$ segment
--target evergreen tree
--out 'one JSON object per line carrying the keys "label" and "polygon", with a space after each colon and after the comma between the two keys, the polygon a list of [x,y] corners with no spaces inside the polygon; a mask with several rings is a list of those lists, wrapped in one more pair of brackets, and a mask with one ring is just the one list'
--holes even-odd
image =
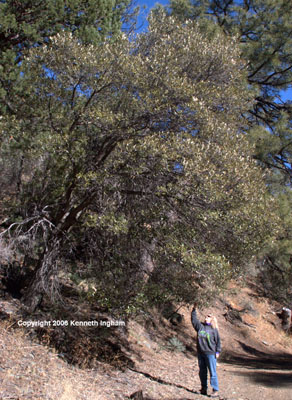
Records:
{"label": "evergreen tree", "polygon": [[248,70],[248,82],[257,90],[256,101],[246,116],[249,128],[249,135],[257,145],[256,157],[267,166],[281,171],[285,184],[292,184],[292,167],[291,102],[281,100],[281,91],[291,88],[292,80],[292,55],[291,51],[292,41],[292,17],[290,3],[284,0],[242,0],[238,1],[232,0],[170,0],[170,12],[183,20],[188,18],[202,20],[206,30],[206,21],[210,21],[222,30],[229,36],[236,36],[241,46],[242,57]]}
{"label": "evergreen tree", "polygon": [[49,38],[62,31],[69,31],[85,43],[98,43],[109,35],[114,35],[120,31],[123,23],[131,23],[131,18],[134,17],[135,11],[130,11],[131,0],[45,0],[41,1],[27,0],[1,0],[0,5],[0,106],[2,106],[2,113],[8,110],[16,114],[13,102],[15,90],[19,92],[21,88],[14,85],[20,72],[19,68],[26,50],[32,47],[41,46],[49,41]]}
{"label": "evergreen tree", "polygon": [[248,71],[247,81],[256,91],[254,104],[244,116],[246,123],[246,130],[248,138],[255,146],[254,156],[262,165],[272,172],[267,179],[268,188],[278,201],[283,230],[277,240],[268,246],[263,257],[265,269],[262,274],[263,280],[271,289],[270,294],[290,302],[292,297],[291,289],[292,273],[292,239],[291,220],[292,194],[291,190],[292,178],[292,105],[290,100],[285,101],[281,99],[282,91],[292,87],[292,23],[291,4],[284,0],[170,0],[169,10],[170,14],[175,15],[181,20],[192,19],[200,21],[203,30],[211,32],[221,30],[228,36],[235,36],[240,44],[241,56]]}
{"label": "evergreen tree", "polygon": [[49,45],[32,48],[21,66],[23,72],[18,78],[26,94],[25,102],[21,92],[14,99],[22,119],[8,114],[0,121],[4,148],[11,158],[23,159],[18,192],[6,205],[6,213],[15,216],[1,236],[10,250],[22,263],[22,270],[34,269],[25,295],[31,306],[36,306],[43,291],[55,292],[60,271],[75,262],[84,265],[87,278],[94,281],[96,302],[112,308],[131,308],[147,301],[160,302],[170,299],[192,301],[196,295],[198,286],[205,283],[210,289],[220,287],[231,276],[237,276],[244,264],[275,231],[277,221],[272,212],[269,221],[264,217],[274,202],[267,197],[262,173],[251,156],[253,150],[243,134],[240,115],[248,110],[253,93],[249,90],[236,43],[219,33],[210,39],[201,34],[196,23],[181,24],[161,14],[150,18],[149,32],[139,35],[136,41],[129,41],[125,35],[118,36],[115,42],[108,40],[101,45],[84,45],[71,34],[62,33],[54,37]]}

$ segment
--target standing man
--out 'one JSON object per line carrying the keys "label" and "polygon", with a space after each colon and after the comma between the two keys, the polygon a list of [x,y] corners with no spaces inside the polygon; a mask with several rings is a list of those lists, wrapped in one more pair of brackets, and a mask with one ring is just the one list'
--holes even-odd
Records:
{"label": "standing man", "polygon": [[195,304],[192,311],[191,316],[192,325],[197,332],[197,348],[199,368],[199,375],[201,383],[201,388],[200,393],[207,396],[208,378],[208,370],[210,374],[210,383],[213,391],[210,397],[214,398],[219,397],[219,388],[216,367],[217,362],[216,361],[221,351],[221,343],[218,329],[217,318],[210,314],[207,314],[203,323],[198,320],[196,310],[196,304]]}

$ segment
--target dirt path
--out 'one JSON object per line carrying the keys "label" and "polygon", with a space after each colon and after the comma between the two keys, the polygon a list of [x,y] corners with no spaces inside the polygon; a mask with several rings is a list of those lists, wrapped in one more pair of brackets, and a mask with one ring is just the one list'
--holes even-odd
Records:
{"label": "dirt path", "polygon": [[[143,322],[129,321],[126,332],[126,346],[121,345],[121,352],[116,354],[117,366],[121,360],[122,370],[97,360],[96,365],[87,369],[68,363],[63,355],[51,348],[34,342],[29,339],[25,330],[11,328],[15,322],[10,320],[0,321],[0,400],[126,400],[135,392],[142,391],[145,400],[203,400],[209,398],[195,393],[200,389],[199,372],[196,354],[195,333],[191,325],[189,307],[181,310],[184,315],[184,321],[180,326],[174,327],[167,321],[153,318]],[[244,289],[240,289],[240,297],[232,298],[232,305],[240,310],[247,305],[252,306],[252,312],[242,314],[242,319],[239,323],[227,321],[224,301],[218,301],[214,309],[219,321],[223,350],[218,363],[218,372],[221,400],[292,400],[292,337],[282,332],[275,312],[276,306],[271,307],[267,300],[254,297]],[[86,343],[80,356],[81,361],[90,356],[93,348]],[[79,349],[79,341],[75,334],[72,338],[72,345],[69,349]],[[177,347],[169,345],[173,343],[175,338]]]}
{"label": "dirt path", "polygon": [[[292,400],[292,359],[288,357],[283,357],[279,360],[273,357],[259,358],[249,358],[244,356],[238,357],[228,361],[218,363],[218,375],[220,386],[220,399],[229,400]],[[165,365],[163,370],[160,365],[152,366],[151,373],[145,371],[145,359],[141,372],[133,371],[126,371],[119,376],[120,380],[120,385],[115,394],[115,399],[124,399],[121,392],[130,394],[141,389],[146,399],[153,400],[202,400],[209,397],[196,394],[196,392],[200,387],[198,375],[198,368],[195,357],[190,359],[181,366],[179,357],[173,356],[169,368]],[[131,382],[127,389],[124,384],[125,382]],[[156,368],[156,373],[152,370]]]}
{"label": "dirt path", "polygon": [[[292,400],[292,340],[282,332],[277,323],[277,317],[271,311],[267,302],[259,300],[258,304],[253,300],[253,305],[259,310],[256,318],[249,315],[244,316],[248,324],[243,321],[238,326],[231,324],[223,318],[224,310],[219,303],[216,312],[220,320],[220,329],[224,351],[218,363],[218,374],[220,389],[220,398],[226,400]],[[164,331],[160,338],[157,329],[152,330],[152,334],[137,325],[130,327],[130,339],[132,346],[132,358],[135,364],[135,369],[141,373],[131,371],[131,381],[133,385],[128,394],[142,389],[146,398],[157,400],[202,400],[207,397],[194,393],[200,389],[199,373],[196,354],[195,336],[188,317],[190,310],[184,310],[185,320],[184,325],[175,332],[177,338],[186,344],[186,352],[168,351],[159,345],[159,341],[175,333]]]}
{"label": "dirt path", "polygon": [[[195,393],[200,387],[197,361],[195,353],[191,347],[185,352],[175,352],[155,347],[153,343],[144,341],[137,348],[134,368],[122,371],[101,364],[99,369],[83,370],[69,365],[48,349],[32,343],[22,336],[2,328],[0,332],[0,400],[127,400],[131,394],[142,389],[145,400],[203,400],[209,398]],[[218,371],[221,399],[229,400],[292,400],[292,356],[288,354],[264,354],[230,353],[228,359],[218,363]],[[251,353],[256,349],[249,349]]]}
{"label": "dirt path", "polygon": [[233,399],[256,400],[266,399],[269,400],[292,399],[292,368],[288,369],[277,369],[269,368],[268,359],[267,362],[267,368],[260,368],[253,365],[249,367],[245,367],[237,365],[223,364],[219,367],[218,371],[222,389],[221,393],[223,397],[229,400]]}

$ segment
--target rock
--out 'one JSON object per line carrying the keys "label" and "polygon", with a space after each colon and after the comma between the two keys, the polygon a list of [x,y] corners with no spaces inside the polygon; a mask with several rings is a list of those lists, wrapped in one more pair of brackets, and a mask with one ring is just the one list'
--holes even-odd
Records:
{"label": "rock", "polygon": [[4,301],[0,301],[0,319],[5,319],[10,318],[13,316],[17,316],[21,307],[19,300],[13,299],[9,301],[2,300]]}
{"label": "rock", "polygon": [[233,324],[239,324],[243,322],[239,311],[234,309],[229,309],[224,315],[227,321],[231,322]]}
{"label": "rock", "polygon": [[283,330],[288,331],[291,325],[291,311],[289,308],[283,307],[281,311],[282,312],[278,312],[277,315],[282,321],[282,326]]}
{"label": "rock", "polygon": [[181,314],[177,312],[174,312],[170,318],[170,322],[174,325],[178,325],[178,324],[182,323],[184,316]]}
{"label": "rock", "polygon": [[140,391],[138,391],[130,395],[130,399],[137,400],[144,400],[143,393],[141,389]]}

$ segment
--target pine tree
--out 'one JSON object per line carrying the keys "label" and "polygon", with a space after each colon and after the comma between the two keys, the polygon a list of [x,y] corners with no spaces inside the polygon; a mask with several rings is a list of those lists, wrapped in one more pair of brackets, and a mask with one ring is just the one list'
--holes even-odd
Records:
{"label": "pine tree", "polygon": [[242,0],[238,1],[232,0],[170,0],[170,13],[177,16],[182,20],[190,18],[200,20],[206,30],[208,25],[206,21],[213,27],[218,27],[229,36],[236,36],[241,48],[242,58],[245,62],[245,66],[248,70],[248,82],[257,92],[254,105],[246,116],[249,134],[251,140],[257,144],[256,158],[269,168],[278,169],[282,174],[285,184],[292,185],[292,141],[291,126],[292,108],[290,101],[282,101],[281,92],[291,87],[292,81],[292,55],[291,51],[292,41],[292,16],[290,3],[284,0]]}
{"label": "pine tree", "polygon": [[20,72],[19,68],[26,50],[32,47],[41,46],[49,41],[49,38],[62,31],[70,31],[83,42],[96,44],[109,35],[114,35],[121,30],[123,22],[130,23],[135,14],[135,10],[130,11],[131,0],[45,0],[41,1],[27,0],[1,0],[0,5],[0,105],[3,112],[9,111],[16,114],[13,104],[14,91],[20,92],[21,88],[16,88],[14,84]]}
{"label": "pine tree", "polygon": [[251,87],[255,88],[255,103],[244,116],[246,123],[246,132],[249,139],[255,146],[254,156],[262,166],[272,172],[267,177],[267,187],[278,201],[282,230],[277,240],[267,246],[263,255],[264,268],[262,275],[264,283],[270,287],[270,294],[289,302],[292,298],[291,288],[292,276],[292,231],[291,227],[292,195],[292,104],[290,100],[285,101],[281,98],[284,91],[292,87],[292,18],[290,1],[281,0],[170,0],[169,13],[177,16],[180,20],[193,19],[200,21],[203,30],[210,32],[221,30],[228,36],[236,36],[240,46],[242,59],[248,71],[247,79]]}

